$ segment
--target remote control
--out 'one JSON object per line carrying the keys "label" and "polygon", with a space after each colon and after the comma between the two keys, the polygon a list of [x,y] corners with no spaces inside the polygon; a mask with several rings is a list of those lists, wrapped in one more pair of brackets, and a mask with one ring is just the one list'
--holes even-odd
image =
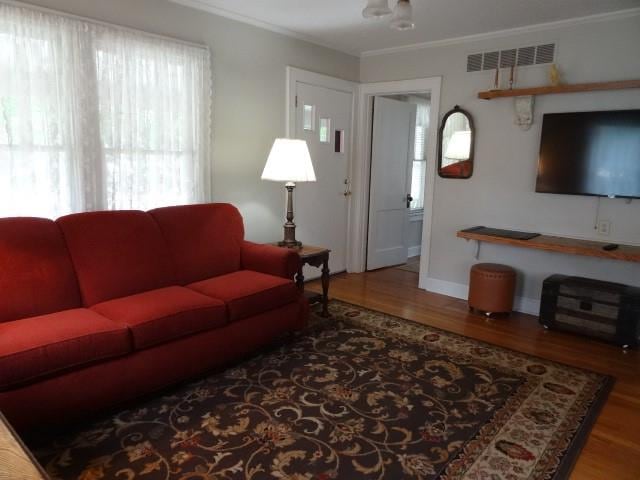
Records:
{"label": "remote control", "polygon": [[611,251],[615,250],[619,248],[619,245],[617,244],[609,244],[602,247],[602,249],[606,251]]}

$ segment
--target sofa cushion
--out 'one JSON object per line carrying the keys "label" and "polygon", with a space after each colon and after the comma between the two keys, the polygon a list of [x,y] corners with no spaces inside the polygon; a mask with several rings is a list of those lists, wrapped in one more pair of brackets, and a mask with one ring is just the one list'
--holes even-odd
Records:
{"label": "sofa cushion", "polygon": [[134,295],[101,303],[93,306],[93,310],[116,322],[127,326],[132,332],[134,347],[139,350],[182,337],[204,331],[221,327],[227,323],[225,307],[222,301],[211,298],[183,287],[173,286]]}
{"label": "sofa cushion", "polygon": [[0,324],[0,390],[7,389],[19,384],[23,384],[38,378],[109,358],[125,355],[131,352],[130,334],[126,327],[119,325],[88,309],[74,309],[56,313],[8,322]]}
{"label": "sofa cushion", "polygon": [[221,300],[226,303],[230,319],[234,321],[250,317],[298,300],[300,292],[292,281],[279,277],[248,270],[240,271],[191,284],[189,288],[204,294]]}
{"label": "sofa cushion", "polygon": [[123,297],[176,284],[175,277],[166,243],[158,226],[151,216],[146,213],[137,211],[112,211],[77,214],[60,218],[57,222],[63,231],[79,281],[80,288],[85,305],[90,306],[109,300]]}
{"label": "sofa cushion", "polygon": [[47,314],[82,306],[78,286],[70,257],[61,232],[57,225],[51,220],[32,218],[6,218],[0,220],[0,322]]}
{"label": "sofa cushion", "polygon": [[168,244],[180,284],[184,285],[240,270],[242,245],[244,236],[243,218],[234,206],[227,204],[203,204],[199,205],[180,206],[157,209],[148,212],[154,217],[161,229]]}

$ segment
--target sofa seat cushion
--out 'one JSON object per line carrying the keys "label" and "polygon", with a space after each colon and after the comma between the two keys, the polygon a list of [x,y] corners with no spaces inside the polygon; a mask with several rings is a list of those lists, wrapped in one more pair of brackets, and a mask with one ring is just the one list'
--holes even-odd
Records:
{"label": "sofa seat cushion", "polygon": [[39,378],[77,367],[130,353],[132,349],[130,335],[128,329],[88,309],[74,309],[61,312],[7,322],[0,324],[0,390],[8,389],[14,386],[24,384]]}
{"label": "sofa seat cushion", "polygon": [[287,304],[296,301],[300,294],[298,289],[292,281],[283,278],[248,270],[243,270],[190,284],[189,288],[204,294],[226,302],[229,318],[234,321],[250,317]]}
{"label": "sofa seat cushion", "polygon": [[184,287],[172,286],[142,293],[97,304],[91,309],[110,319],[128,327],[132,332],[134,348],[139,350],[189,335],[212,329],[218,328],[228,323],[224,303],[220,301],[198,293]]}

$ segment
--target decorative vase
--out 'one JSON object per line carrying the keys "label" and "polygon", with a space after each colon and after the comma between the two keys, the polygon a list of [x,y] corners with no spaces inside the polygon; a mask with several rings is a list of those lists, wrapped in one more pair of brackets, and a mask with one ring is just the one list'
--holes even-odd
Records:
{"label": "decorative vase", "polygon": [[550,81],[552,86],[559,86],[561,83],[561,74],[556,64],[552,64],[550,67],[549,74]]}

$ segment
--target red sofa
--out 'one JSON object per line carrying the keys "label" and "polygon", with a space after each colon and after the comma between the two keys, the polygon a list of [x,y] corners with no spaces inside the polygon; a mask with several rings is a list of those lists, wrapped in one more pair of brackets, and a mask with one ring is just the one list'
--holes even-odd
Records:
{"label": "red sofa", "polygon": [[292,281],[300,260],[294,251],[245,242],[243,220],[237,209],[224,203],[163,208],[148,212],[120,211],[74,214],[54,221],[34,218],[0,218],[0,409],[14,426],[22,430],[55,421],[69,421],[203,373],[244,356],[286,332],[303,328],[308,318],[308,305]]}

